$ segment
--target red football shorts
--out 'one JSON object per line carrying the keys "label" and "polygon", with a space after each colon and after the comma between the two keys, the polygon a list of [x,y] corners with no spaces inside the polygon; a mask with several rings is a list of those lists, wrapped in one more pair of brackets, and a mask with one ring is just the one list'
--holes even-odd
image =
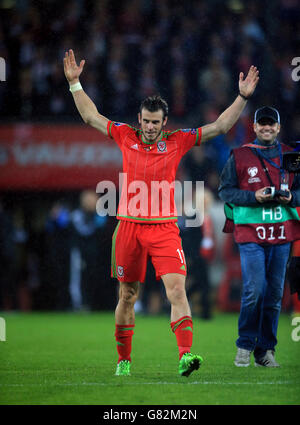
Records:
{"label": "red football shorts", "polygon": [[150,258],[154,267],[156,274],[156,279],[159,280],[161,276],[170,273],[178,273],[186,276],[186,269],[187,269],[180,236],[177,224],[173,222],[154,224],[141,224],[120,220],[114,232],[112,240],[112,251],[111,276],[116,278],[122,282],[144,282],[147,268],[148,259]]}

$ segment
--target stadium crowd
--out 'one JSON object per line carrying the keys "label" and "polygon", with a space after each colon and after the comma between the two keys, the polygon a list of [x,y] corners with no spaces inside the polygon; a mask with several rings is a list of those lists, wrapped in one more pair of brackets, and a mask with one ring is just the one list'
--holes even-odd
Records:
{"label": "stadium crowd", "polygon": [[135,120],[135,112],[142,98],[157,92],[168,100],[172,118],[188,125],[199,125],[226,107],[235,96],[237,75],[241,71],[246,72],[253,62],[259,69],[261,77],[260,87],[255,94],[251,107],[263,104],[272,104],[281,111],[287,138],[296,137],[299,132],[299,107],[296,103],[299,87],[291,78],[291,59],[296,56],[300,36],[299,29],[300,8],[297,0],[249,0],[207,1],[201,0],[184,2],[173,0],[99,0],[40,1],[18,0],[7,4],[15,6],[5,9],[2,5],[0,33],[0,54],[7,62],[7,83],[1,84],[0,109],[2,119],[25,120],[74,120],[74,110],[62,69],[62,59],[66,50],[72,48],[77,52],[77,58],[86,58],[87,64],[82,80],[85,89],[99,107],[107,116],[121,120]]}
{"label": "stadium crowd", "polygon": [[[176,126],[193,127],[213,121],[236,96],[239,71],[247,72],[252,63],[260,70],[260,84],[238,123],[228,135],[219,137],[185,156],[180,171],[181,179],[202,180],[216,199],[220,173],[232,148],[253,137],[250,125],[255,108],[264,105],[272,105],[280,111],[283,127],[280,139],[284,141],[298,140],[300,136],[300,107],[299,103],[300,83],[292,80],[292,59],[299,54],[300,30],[300,8],[298,0],[227,0],[193,0],[185,2],[173,0],[98,0],[41,1],[37,0],[18,0],[2,3],[0,23],[0,56],[6,59],[6,81],[0,83],[0,122],[81,122],[75,110],[63,72],[62,60],[66,49],[74,48],[77,58],[86,60],[85,70],[81,79],[82,85],[104,115],[110,118],[135,124],[137,111],[142,98],[159,92],[168,102],[170,107],[170,122]],[[41,245],[45,247],[46,240],[37,242],[32,227],[22,223],[24,216],[32,215],[23,209],[22,196],[19,196],[18,210],[14,209],[13,195],[3,192],[1,218],[7,229],[4,239],[9,245],[9,234],[19,248],[26,247],[25,258],[19,251],[19,281],[29,276],[32,289],[40,282],[49,279],[49,273],[43,265]],[[41,215],[46,221],[37,228],[44,230],[38,234],[50,236],[55,227],[49,220],[51,207],[48,214]],[[4,215],[10,213],[14,223],[14,231],[9,231],[11,225]],[[111,228],[107,223],[98,223],[100,228],[106,227],[109,243]],[[7,287],[6,281],[0,285]],[[66,222],[61,218],[60,225]]]}

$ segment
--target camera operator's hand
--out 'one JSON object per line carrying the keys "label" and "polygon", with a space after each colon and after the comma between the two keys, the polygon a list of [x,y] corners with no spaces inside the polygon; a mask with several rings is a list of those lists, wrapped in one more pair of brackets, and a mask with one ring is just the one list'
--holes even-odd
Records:
{"label": "camera operator's hand", "polygon": [[265,190],[268,188],[266,187],[260,189],[255,192],[255,196],[256,200],[260,203],[268,202],[273,200],[273,197],[271,193],[269,194],[265,194]]}
{"label": "camera operator's hand", "polygon": [[276,199],[279,203],[283,204],[287,204],[291,201],[292,197],[292,195],[290,191],[291,190],[287,190],[287,191],[289,194],[289,196],[287,197],[280,196],[277,198]]}

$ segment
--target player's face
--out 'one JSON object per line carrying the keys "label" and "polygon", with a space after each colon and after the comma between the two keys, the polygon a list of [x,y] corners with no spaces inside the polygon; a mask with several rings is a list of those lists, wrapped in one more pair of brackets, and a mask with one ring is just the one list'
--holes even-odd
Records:
{"label": "player's face", "polygon": [[138,115],[139,122],[144,137],[146,141],[151,142],[155,142],[160,136],[163,127],[167,121],[167,117],[163,118],[163,112],[161,109],[157,111],[153,112],[148,111],[147,109],[143,108],[141,112]]}
{"label": "player's face", "polygon": [[266,143],[270,144],[274,142],[277,136],[280,131],[280,124],[277,123],[272,120],[268,119],[263,119],[258,122],[254,124],[254,130],[257,136],[258,140],[262,141]]}

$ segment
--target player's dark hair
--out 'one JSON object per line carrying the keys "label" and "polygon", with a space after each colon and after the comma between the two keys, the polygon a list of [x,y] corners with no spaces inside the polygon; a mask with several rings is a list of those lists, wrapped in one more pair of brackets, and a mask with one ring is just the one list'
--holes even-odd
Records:
{"label": "player's dark hair", "polygon": [[155,96],[150,96],[143,100],[140,106],[140,112],[141,114],[143,108],[147,109],[150,112],[155,112],[161,109],[163,112],[163,120],[167,115],[168,117],[168,105],[166,101],[159,95],[153,95]]}

